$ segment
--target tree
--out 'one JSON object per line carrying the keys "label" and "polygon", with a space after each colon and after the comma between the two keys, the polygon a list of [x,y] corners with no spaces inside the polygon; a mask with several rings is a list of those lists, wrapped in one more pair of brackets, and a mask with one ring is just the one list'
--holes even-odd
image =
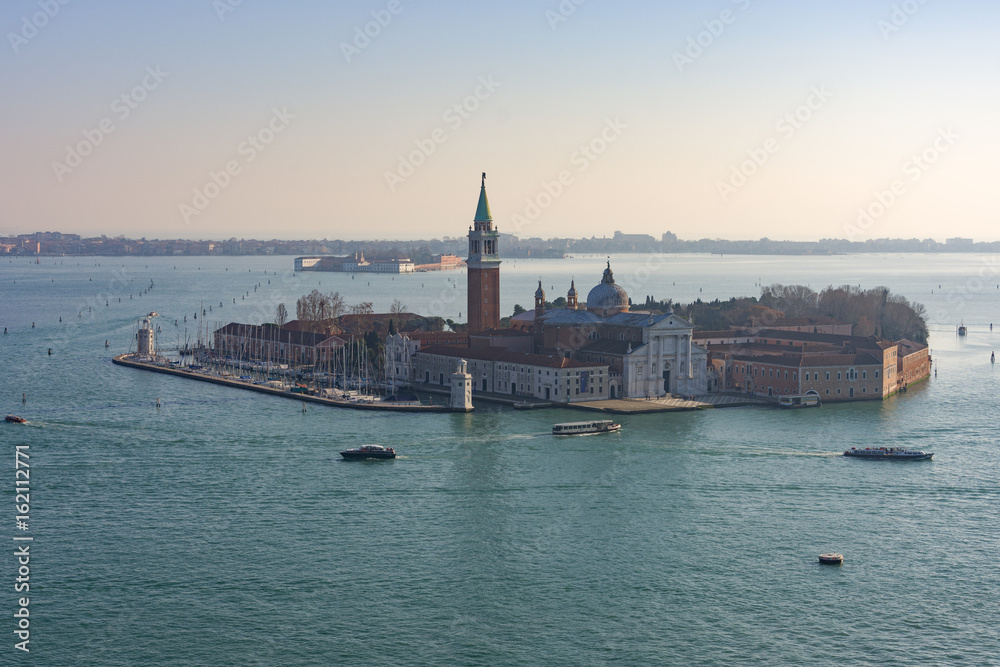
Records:
{"label": "tree", "polygon": [[407,306],[401,302],[398,298],[393,301],[389,311],[391,315],[392,314],[396,315],[407,312]]}
{"label": "tree", "polygon": [[287,321],[288,314],[287,309],[284,303],[279,303],[276,309],[276,313],[275,322],[278,326],[284,325]]}
{"label": "tree", "polygon": [[355,332],[366,332],[370,330],[373,319],[372,316],[374,311],[372,302],[363,302],[349,308],[349,313],[356,316]]}
{"label": "tree", "polygon": [[519,304],[515,304],[513,308],[513,316],[516,316],[521,314],[525,312],[525,309]]}
{"label": "tree", "polygon": [[314,288],[310,293],[297,300],[296,307],[297,318],[302,322],[306,330],[314,332],[326,332],[344,312],[344,301],[337,291],[330,294],[323,294]]}
{"label": "tree", "polygon": [[761,289],[760,303],[771,308],[784,312],[787,317],[801,317],[815,314],[818,295],[808,287],[801,285],[790,285],[774,284]]}

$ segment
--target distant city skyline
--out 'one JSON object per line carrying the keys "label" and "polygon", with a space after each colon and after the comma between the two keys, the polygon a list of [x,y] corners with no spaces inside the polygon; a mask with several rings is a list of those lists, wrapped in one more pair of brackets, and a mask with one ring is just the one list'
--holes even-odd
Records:
{"label": "distant city skyline", "polygon": [[483,170],[496,228],[523,238],[609,237],[617,230],[656,237],[792,240],[912,238],[1000,240],[993,180],[1000,141],[998,6],[981,0],[935,3],[924,0],[812,3],[723,0],[714,3],[486,2],[445,8],[404,0],[349,3],[182,0],[170,4],[17,0],[0,6],[2,143],[0,237],[49,230],[92,236],[204,239],[421,239],[463,236],[473,219]]}

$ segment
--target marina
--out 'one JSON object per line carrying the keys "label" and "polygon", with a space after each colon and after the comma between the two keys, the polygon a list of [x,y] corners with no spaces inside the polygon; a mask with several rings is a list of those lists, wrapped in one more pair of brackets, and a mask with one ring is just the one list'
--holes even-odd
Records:
{"label": "marina", "polygon": [[417,402],[405,401],[376,400],[371,396],[364,396],[349,392],[341,392],[324,395],[315,395],[298,391],[299,387],[278,381],[255,383],[247,379],[218,376],[197,365],[184,367],[138,359],[132,354],[114,356],[112,362],[118,365],[180,377],[264,394],[335,407],[363,410],[375,410],[389,412],[452,412],[457,411],[446,405],[424,404]]}

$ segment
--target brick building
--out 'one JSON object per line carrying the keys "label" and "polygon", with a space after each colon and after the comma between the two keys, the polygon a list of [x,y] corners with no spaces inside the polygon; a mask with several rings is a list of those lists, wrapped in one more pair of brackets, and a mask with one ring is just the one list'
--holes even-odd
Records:
{"label": "brick building", "polygon": [[926,379],[930,373],[930,358],[927,346],[907,340],[893,342],[874,337],[861,337],[769,329],[747,339],[741,335],[726,338],[719,332],[698,332],[695,337],[700,341],[710,340],[718,342],[706,343],[710,351],[710,389],[717,391],[731,391],[775,398],[784,395],[801,395],[813,390],[824,401],[883,399],[905,388],[911,383]]}

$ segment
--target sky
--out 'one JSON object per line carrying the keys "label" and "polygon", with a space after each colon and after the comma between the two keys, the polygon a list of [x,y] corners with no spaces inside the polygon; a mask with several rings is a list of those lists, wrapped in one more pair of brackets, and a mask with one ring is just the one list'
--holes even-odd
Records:
{"label": "sky", "polygon": [[618,231],[694,239],[951,238],[1000,241],[995,180],[1000,146],[1000,3],[975,0],[844,0],[837,2],[742,0],[626,2],[583,0],[444,2],[397,0],[351,2],[232,0],[123,1],[7,0],[0,4],[0,147],[0,236],[45,231],[141,238],[419,239],[463,236],[474,216],[483,171],[496,227],[522,237],[603,237]]}

